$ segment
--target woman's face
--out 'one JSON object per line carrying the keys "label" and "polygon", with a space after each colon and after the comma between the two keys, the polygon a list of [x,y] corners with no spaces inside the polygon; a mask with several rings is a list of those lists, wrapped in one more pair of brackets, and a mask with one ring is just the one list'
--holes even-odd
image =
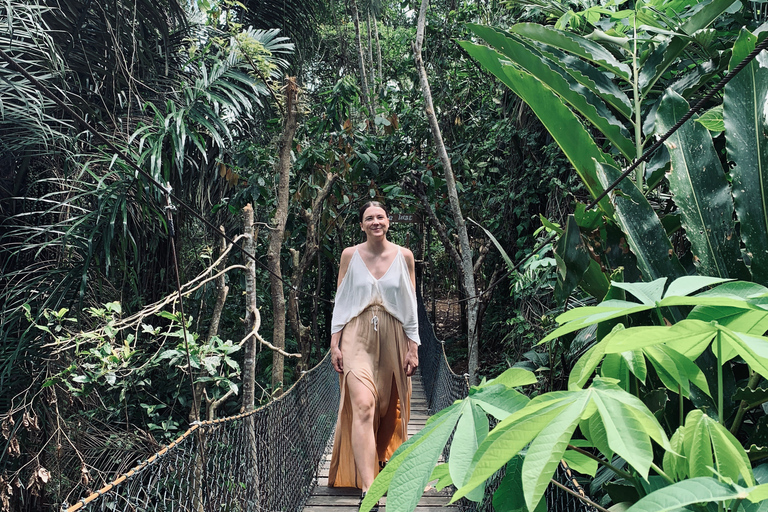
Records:
{"label": "woman's face", "polygon": [[388,231],[389,225],[389,220],[385,211],[383,208],[376,206],[370,206],[364,211],[362,221],[360,224],[362,230],[368,238],[384,237]]}

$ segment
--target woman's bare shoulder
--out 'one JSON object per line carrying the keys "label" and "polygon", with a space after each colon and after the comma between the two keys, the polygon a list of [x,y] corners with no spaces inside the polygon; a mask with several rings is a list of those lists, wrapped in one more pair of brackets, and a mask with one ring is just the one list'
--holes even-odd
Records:
{"label": "woman's bare shoulder", "polygon": [[349,246],[351,247],[347,247],[342,251],[341,258],[342,259],[349,259],[357,250],[357,246]]}
{"label": "woman's bare shoulder", "polygon": [[357,249],[357,246],[353,246],[343,249],[340,260],[340,264],[343,268],[348,264]]}
{"label": "woman's bare shoulder", "polygon": [[410,249],[403,247],[399,246],[399,248],[403,255],[407,262],[414,262],[414,257],[413,253]]}

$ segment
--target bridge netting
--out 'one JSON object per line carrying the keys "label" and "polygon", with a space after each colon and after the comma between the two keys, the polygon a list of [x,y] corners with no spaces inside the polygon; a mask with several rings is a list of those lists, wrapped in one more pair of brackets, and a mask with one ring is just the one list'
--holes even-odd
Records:
{"label": "bridge netting", "polygon": [[62,511],[146,512],[275,511],[302,511],[316,477],[317,467],[335,426],[339,399],[338,377],[327,355],[318,365],[301,376],[288,392],[266,405],[251,412],[217,420],[197,422],[172,443],[98,491],[70,505],[63,504]]}
{"label": "bridge netting", "polygon": [[[318,467],[335,427],[339,398],[339,379],[327,355],[318,365],[306,373],[281,397],[253,411],[217,420],[196,422],[179,438],[106,486],[71,504],[62,503],[61,512],[89,511],[110,512],[206,512],[217,511],[260,512],[298,512],[302,510],[317,480]],[[442,343],[437,340],[420,297],[419,303],[421,376],[430,412],[434,413],[467,396],[469,389],[467,376],[454,374],[447,361]],[[592,507],[556,486],[550,485],[546,497],[549,512],[592,512]],[[504,472],[498,472],[489,483],[485,498],[480,504],[460,499],[459,506],[466,511],[492,512],[491,494],[499,485]],[[574,493],[584,493],[564,466],[557,471],[556,479]]]}

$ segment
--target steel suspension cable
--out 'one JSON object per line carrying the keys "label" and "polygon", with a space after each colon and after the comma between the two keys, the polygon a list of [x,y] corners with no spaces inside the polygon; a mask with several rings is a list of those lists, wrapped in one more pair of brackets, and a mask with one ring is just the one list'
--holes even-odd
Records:
{"label": "steel suspension cable", "polygon": [[[32,83],[32,85],[44,95],[55,103],[67,113],[77,122],[104,144],[134,170],[143,176],[152,184],[178,204],[184,208],[196,218],[213,231],[218,233],[227,241],[247,257],[251,259],[264,270],[279,279],[284,285],[291,286],[283,277],[277,274],[238,244],[229,236],[220,232],[218,228],[201,214],[178,197],[174,195],[168,186],[164,185],[143,169],[126,154],[117,147],[57,96],[47,87],[31,75],[4,51],[0,48],[0,57]],[[296,290],[297,293],[306,297],[315,298],[323,302],[332,303],[332,301],[301,290]]]}

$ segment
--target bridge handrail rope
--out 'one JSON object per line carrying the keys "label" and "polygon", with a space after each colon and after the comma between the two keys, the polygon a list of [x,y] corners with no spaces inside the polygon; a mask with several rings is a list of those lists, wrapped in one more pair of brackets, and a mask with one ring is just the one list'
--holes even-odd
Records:
{"label": "bridge handrail rope", "polygon": [[[225,418],[195,422],[175,440],[130,470],[72,505],[62,503],[61,512],[75,512],[81,510],[141,510],[145,511],[184,510],[204,511],[219,509],[221,504],[237,502],[243,510],[274,511],[298,511],[302,509],[317,475],[317,467],[335,425],[339,399],[338,378],[327,353],[322,361],[301,376],[282,396],[258,408]],[[202,474],[211,475],[202,482]]]}

